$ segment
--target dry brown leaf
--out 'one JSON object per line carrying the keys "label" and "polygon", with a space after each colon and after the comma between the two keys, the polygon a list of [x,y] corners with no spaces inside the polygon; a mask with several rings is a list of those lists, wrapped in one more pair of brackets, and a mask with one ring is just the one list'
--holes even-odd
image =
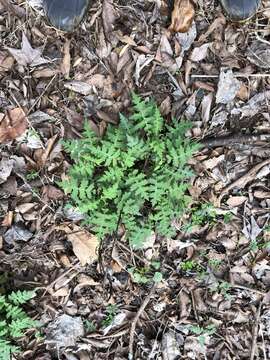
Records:
{"label": "dry brown leaf", "polygon": [[13,213],[12,211],[8,211],[8,212],[5,216],[3,220],[1,225],[4,227],[9,227],[7,228],[11,227],[13,220]]}
{"label": "dry brown leaf", "polygon": [[21,204],[17,206],[16,205],[15,211],[20,213],[24,215],[25,214],[31,211],[35,208],[37,204],[35,203],[23,203]]}
{"label": "dry brown leaf", "polygon": [[10,70],[13,66],[14,62],[14,58],[13,57],[8,55],[7,52],[3,51],[1,51],[0,54],[0,73],[2,72],[6,72]]}
{"label": "dry brown leaf", "polygon": [[91,94],[92,90],[92,86],[85,82],[80,81],[76,80],[72,80],[65,83],[64,86],[66,89],[79,93],[85,96]]}
{"label": "dry brown leaf", "polygon": [[191,53],[190,60],[195,62],[199,62],[203,60],[207,57],[208,53],[208,50],[211,43],[206,43],[202,45],[193,49]]}
{"label": "dry brown leaf", "polygon": [[42,193],[42,197],[43,201],[47,202],[51,200],[58,200],[63,198],[64,197],[64,193],[59,189],[54,186],[50,185],[45,185],[43,188]]}
{"label": "dry brown leaf", "polygon": [[81,265],[84,266],[87,264],[91,263],[97,259],[97,251],[99,244],[98,238],[94,235],[76,225],[73,226],[73,230],[66,225],[57,226],[57,230],[61,230],[66,232],[68,240],[71,242],[73,248],[73,252],[80,261]]}
{"label": "dry brown leaf", "polygon": [[255,190],[254,193],[254,197],[258,198],[259,199],[265,199],[270,198],[270,193],[269,191]]}
{"label": "dry brown leaf", "polygon": [[84,274],[82,274],[78,276],[78,285],[73,289],[73,293],[75,294],[79,291],[81,291],[81,289],[85,287],[89,288],[91,286],[95,286],[100,285],[100,283],[95,281],[93,278]]}
{"label": "dry brown leaf", "polygon": [[110,41],[114,40],[112,34],[117,17],[117,14],[115,8],[113,4],[113,1],[109,0],[104,0],[103,2],[102,15],[103,24],[104,32],[106,39]]}
{"label": "dry brown leaf", "polygon": [[53,297],[66,297],[69,293],[69,287],[67,286],[61,288],[56,291],[52,290],[54,289],[49,289],[49,294],[50,292]]}
{"label": "dry brown leaf", "polygon": [[27,120],[26,116],[23,110],[22,109],[18,107],[7,111],[7,113],[3,118],[0,123],[0,143],[5,143],[13,140],[20,136],[24,133],[27,128],[28,123]]}
{"label": "dry brown leaf", "polygon": [[243,101],[247,101],[249,98],[250,93],[250,89],[244,84],[242,84],[239,90],[236,95],[239,98]]}
{"label": "dry brown leaf", "polygon": [[[50,154],[52,150],[57,139],[58,135],[57,134],[48,140],[46,145],[45,150],[41,149],[36,149],[38,150],[34,153],[36,154],[36,153],[40,154],[40,156],[38,156],[37,162],[40,167],[46,166],[45,165]],[[39,150],[41,150],[41,155],[39,152]]]}
{"label": "dry brown leaf", "polygon": [[33,77],[38,79],[41,78],[50,78],[58,74],[59,71],[55,69],[45,68],[37,70],[36,69],[33,73]]}
{"label": "dry brown leaf", "polygon": [[129,37],[131,36],[125,35],[119,35],[118,38],[122,43],[132,46],[136,47],[137,45],[133,38]]}
{"label": "dry brown leaf", "polygon": [[18,5],[12,4],[11,1],[7,0],[1,0],[0,2],[3,7],[4,8],[10,13],[15,16],[20,18],[25,17],[26,13],[25,9],[22,7]]}
{"label": "dry brown leaf", "polygon": [[181,33],[187,32],[190,28],[195,15],[195,11],[193,2],[190,0],[175,0],[174,4],[174,8],[172,14],[172,19],[171,24],[169,28],[169,30],[176,32],[183,32]]}
{"label": "dry brown leaf", "polygon": [[22,45],[21,49],[8,48],[8,50],[14,58],[15,58],[19,65],[26,66],[28,65],[32,67],[38,66],[49,62],[50,61],[42,57],[42,49],[33,49],[31,45],[25,34],[23,32],[22,37]]}
{"label": "dry brown leaf", "polygon": [[227,200],[227,204],[230,208],[237,207],[243,204],[247,199],[247,197],[243,196],[233,196],[231,197]]}
{"label": "dry brown leaf", "polygon": [[[82,266],[86,265],[87,263],[91,263],[95,260],[97,259],[97,251],[96,253],[99,243],[97,237],[92,234],[91,234],[85,230],[78,230],[78,232],[69,234],[68,237],[69,240],[72,244],[74,253],[80,261]],[[79,226],[78,229],[80,229]]]}

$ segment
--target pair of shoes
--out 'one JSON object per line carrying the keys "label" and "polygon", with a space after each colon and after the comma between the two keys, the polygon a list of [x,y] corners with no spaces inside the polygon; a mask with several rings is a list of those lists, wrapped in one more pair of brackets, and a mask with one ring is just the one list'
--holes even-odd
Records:
{"label": "pair of shoes", "polygon": [[[51,24],[55,27],[67,32],[73,31],[79,24],[83,18],[86,13],[89,6],[90,0],[43,0],[45,10],[48,18]],[[253,16],[256,12],[262,0],[220,0],[224,10],[229,18],[233,21],[243,21]]]}

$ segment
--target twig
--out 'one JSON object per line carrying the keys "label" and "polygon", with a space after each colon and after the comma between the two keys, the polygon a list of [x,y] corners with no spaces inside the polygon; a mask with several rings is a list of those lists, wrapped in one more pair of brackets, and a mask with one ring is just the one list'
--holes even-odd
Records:
{"label": "twig", "polygon": [[260,303],[257,310],[255,321],[253,328],[252,337],[252,343],[251,347],[250,360],[254,360],[256,350],[257,346],[256,347],[257,342],[258,330],[259,318],[260,320],[261,306],[262,306],[261,301]]}
{"label": "twig", "polygon": [[266,159],[266,160],[256,165],[252,168],[245,174],[236,180],[234,181],[223,189],[218,199],[220,204],[222,199],[231,189],[233,189],[234,187],[243,188],[252,178],[253,180],[255,176],[258,171],[265,166],[269,164],[270,164],[270,159]]}
{"label": "twig", "polygon": [[194,292],[192,289],[190,293],[191,294],[192,306],[195,318],[197,322],[199,321],[197,312],[196,305],[194,297]]}
{"label": "twig", "polygon": [[151,264],[151,262],[144,258],[143,258],[137,254],[132,252],[127,246],[119,241],[117,243],[118,247],[119,246],[124,250],[130,252],[128,253],[132,253],[132,255],[143,263],[147,266],[150,266]]}
{"label": "twig", "polygon": [[72,266],[66,270],[61,274],[53,281],[46,287],[45,291],[41,296],[41,297],[45,296],[45,295],[49,289],[53,288],[53,287],[58,281],[62,279],[68,274],[72,271],[75,270],[78,275],[80,271],[76,270],[76,266],[79,264],[79,260],[76,260]]}
{"label": "twig", "polygon": [[266,350],[264,337],[263,332],[262,325],[260,322],[259,327],[259,335],[261,336],[262,340],[262,349],[264,357],[264,360],[267,360]]}
{"label": "twig", "polygon": [[226,146],[230,146],[240,144],[251,144],[257,142],[265,142],[270,141],[270,134],[253,134],[255,135],[249,134],[239,134],[241,135],[236,135],[220,137],[216,138],[212,137],[201,141],[200,142],[203,146],[211,148],[212,147]]}
{"label": "twig", "polygon": [[256,293],[262,296],[264,296],[267,294],[259,290],[254,289],[241,285],[234,284],[230,283],[232,289],[233,288],[240,289]]}
{"label": "twig", "polygon": [[101,335],[96,333],[87,335],[86,339],[85,337],[84,340],[84,341],[88,342],[90,338],[91,339],[102,340],[113,338],[116,338],[124,335],[129,332],[129,327],[124,329],[123,329],[115,333],[106,335]]}
{"label": "twig", "polygon": [[54,80],[56,78],[57,74],[55,74],[46,86],[44,90],[43,91],[34,102],[31,107],[28,111],[27,114],[29,115],[36,105],[41,98],[42,100],[42,98]]}
{"label": "twig", "polygon": [[[238,73],[240,74],[233,74],[233,77],[236,78],[248,78],[248,77],[263,78],[270,77],[270,74],[264,73],[248,74],[244,74]],[[192,73],[191,78],[210,78],[219,78],[219,75],[217,74],[210,75],[202,74],[193,74]]]}
{"label": "twig", "polygon": [[148,304],[150,300],[156,289],[156,284],[154,284],[150,292],[144,300],[141,305],[135,317],[132,322],[130,331],[129,348],[129,354],[128,358],[129,360],[133,360],[133,347],[135,336],[136,326],[138,321],[144,310]]}

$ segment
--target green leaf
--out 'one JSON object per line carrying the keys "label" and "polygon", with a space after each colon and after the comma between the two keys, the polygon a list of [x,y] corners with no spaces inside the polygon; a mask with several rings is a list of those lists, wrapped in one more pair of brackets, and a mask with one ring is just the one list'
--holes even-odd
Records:
{"label": "green leaf", "polygon": [[163,280],[163,276],[162,273],[158,272],[155,272],[154,276],[153,277],[153,281],[157,283],[161,282]]}

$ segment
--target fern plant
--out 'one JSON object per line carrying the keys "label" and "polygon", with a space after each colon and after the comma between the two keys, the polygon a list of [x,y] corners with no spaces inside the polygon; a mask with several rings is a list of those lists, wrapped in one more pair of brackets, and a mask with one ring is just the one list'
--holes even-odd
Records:
{"label": "fern plant", "polygon": [[33,327],[37,327],[37,322],[31,319],[20,306],[26,303],[35,296],[35,292],[31,291],[16,291],[7,296],[5,295],[0,295],[0,360],[8,360],[11,358],[11,354],[15,353],[20,352],[20,348],[15,345],[16,338],[23,337],[25,330]]}
{"label": "fern plant", "polygon": [[69,170],[68,179],[63,181],[61,185],[65,192],[70,195],[73,203],[85,216],[85,221],[97,235],[101,239],[106,235],[115,233],[119,224],[124,225],[128,239],[134,247],[140,247],[145,239],[153,230],[161,235],[168,236],[174,235],[175,231],[171,224],[173,219],[180,216],[186,208],[190,198],[186,193],[188,186],[188,180],[192,174],[187,162],[198,148],[198,144],[185,137],[185,133],[190,126],[186,121],[178,122],[173,120],[171,124],[166,124],[160,113],[159,109],[153,101],[146,102],[133,93],[133,112],[128,118],[120,114],[120,122],[118,127],[110,125],[102,138],[97,136],[86,123],[82,139],[67,141],[63,144],[65,149],[69,154],[74,163]]}

